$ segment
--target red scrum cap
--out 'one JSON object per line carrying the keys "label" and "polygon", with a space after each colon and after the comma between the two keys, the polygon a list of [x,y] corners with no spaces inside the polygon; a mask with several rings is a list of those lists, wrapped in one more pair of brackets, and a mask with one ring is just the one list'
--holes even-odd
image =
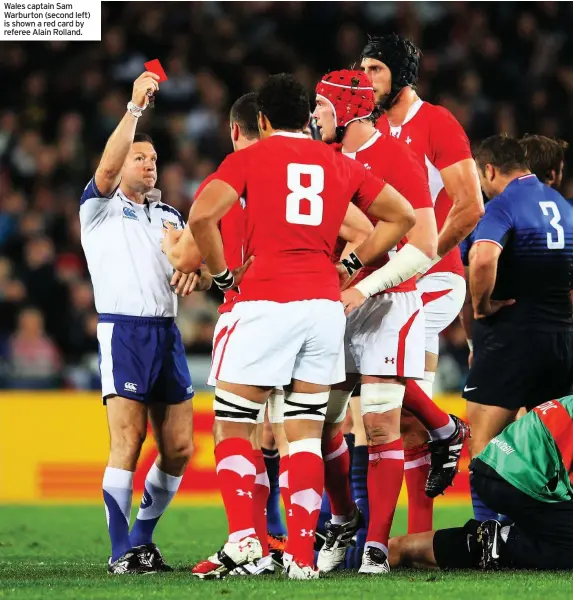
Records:
{"label": "red scrum cap", "polygon": [[336,127],[346,127],[350,122],[370,116],[374,110],[375,104],[374,92],[370,81],[365,73],[359,70],[342,70],[331,72],[323,76],[321,80],[316,87],[316,94],[326,100],[331,104],[336,120]]}

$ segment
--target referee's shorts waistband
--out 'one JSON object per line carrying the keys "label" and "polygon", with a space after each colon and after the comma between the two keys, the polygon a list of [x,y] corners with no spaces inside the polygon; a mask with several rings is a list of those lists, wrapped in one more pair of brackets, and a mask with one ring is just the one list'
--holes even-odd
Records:
{"label": "referee's shorts waistband", "polygon": [[115,314],[101,313],[98,318],[99,323],[118,323],[139,325],[162,326],[169,326],[175,322],[174,317],[159,317],[137,316]]}

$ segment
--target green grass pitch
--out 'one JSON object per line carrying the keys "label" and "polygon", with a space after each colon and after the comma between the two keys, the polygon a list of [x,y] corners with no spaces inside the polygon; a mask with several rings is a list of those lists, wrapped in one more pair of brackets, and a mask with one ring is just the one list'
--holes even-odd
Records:
{"label": "green grass pitch", "polygon": [[[360,578],[354,573],[343,573],[308,582],[291,582],[277,575],[269,578],[232,578],[222,581],[198,581],[184,569],[215,551],[225,535],[224,513],[218,507],[177,506],[167,511],[158,527],[156,539],[168,561],[178,569],[176,573],[147,576],[112,577],[106,574],[105,565],[108,549],[103,506],[71,506],[0,506],[0,598],[37,599],[76,599],[148,600],[198,598],[205,600],[220,598],[243,600],[278,598],[282,600],[320,598],[403,600],[418,598],[425,600],[475,599],[486,600],[529,598],[560,599],[573,599],[573,573],[545,573],[523,572],[489,573],[397,570],[382,578]],[[441,507],[436,510],[436,526],[451,526],[463,523],[469,515],[468,507]],[[404,532],[405,512],[401,508],[396,515],[395,533]]]}

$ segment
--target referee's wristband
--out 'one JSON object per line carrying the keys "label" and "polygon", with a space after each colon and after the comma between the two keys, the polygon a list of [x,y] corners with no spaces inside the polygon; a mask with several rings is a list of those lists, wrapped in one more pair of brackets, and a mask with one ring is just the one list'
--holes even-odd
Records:
{"label": "referee's wristband", "polygon": [[345,258],[341,260],[342,265],[346,268],[348,275],[351,277],[359,270],[364,266],[359,257],[353,252]]}
{"label": "referee's wristband", "polygon": [[134,117],[139,118],[142,116],[144,110],[145,110],[146,106],[141,107],[136,105],[136,104],[131,101],[129,101],[127,105],[127,109]]}
{"label": "referee's wristband", "polygon": [[234,287],[235,283],[234,277],[231,271],[228,268],[224,271],[216,275],[213,275],[213,280],[219,289],[224,292],[229,290]]}

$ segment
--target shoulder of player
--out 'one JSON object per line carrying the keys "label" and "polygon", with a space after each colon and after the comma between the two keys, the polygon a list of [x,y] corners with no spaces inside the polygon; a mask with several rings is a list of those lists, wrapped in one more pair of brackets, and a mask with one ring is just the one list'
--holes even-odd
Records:
{"label": "shoulder of player", "polygon": [[397,155],[401,158],[412,158],[417,156],[416,152],[402,139],[394,137],[384,133],[381,134],[372,147],[377,149],[377,151],[383,150],[387,156],[393,157]]}
{"label": "shoulder of player", "polygon": [[199,195],[205,188],[210,182],[216,179],[216,173],[212,173],[206,177],[199,185],[195,192],[194,197],[195,200]]}
{"label": "shoulder of player", "polygon": [[424,101],[419,111],[419,115],[431,120],[432,123],[440,122],[445,121],[453,121],[459,123],[450,110],[443,106],[434,104]]}
{"label": "shoulder of player", "polygon": [[484,207],[485,211],[484,217],[494,212],[499,211],[510,212],[513,208],[516,203],[514,201],[517,196],[510,191],[506,188],[504,191],[494,198],[485,203]]}
{"label": "shoulder of player", "polygon": [[430,131],[437,139],[441,139],[441,136],[435,134],[446,131],[452,132],[459,131],[465,133],[461,124],[460,123],[450,110],[442,106],[424,102],[418,114],[425,120]]}
{"label": "shoulder of player", "polygon": [[415,169],[424,179],[427,179],[425,163],[422,155],[416,153],[403,139],[395,138],[390,135],[382,134],[373,147],[379,152],[383,152],[382,157],[392,168],[411,173],[411,169]]}
{"label": "shoulder of player", "polygon": [[103,194],[98,188],[95,179],[95,174],[87,183],[82,191],[80,198],[80,209],[86,202],[93,201],[101,202],[104,201],[108,202],[118,198],[119,184],[110,194]]}

